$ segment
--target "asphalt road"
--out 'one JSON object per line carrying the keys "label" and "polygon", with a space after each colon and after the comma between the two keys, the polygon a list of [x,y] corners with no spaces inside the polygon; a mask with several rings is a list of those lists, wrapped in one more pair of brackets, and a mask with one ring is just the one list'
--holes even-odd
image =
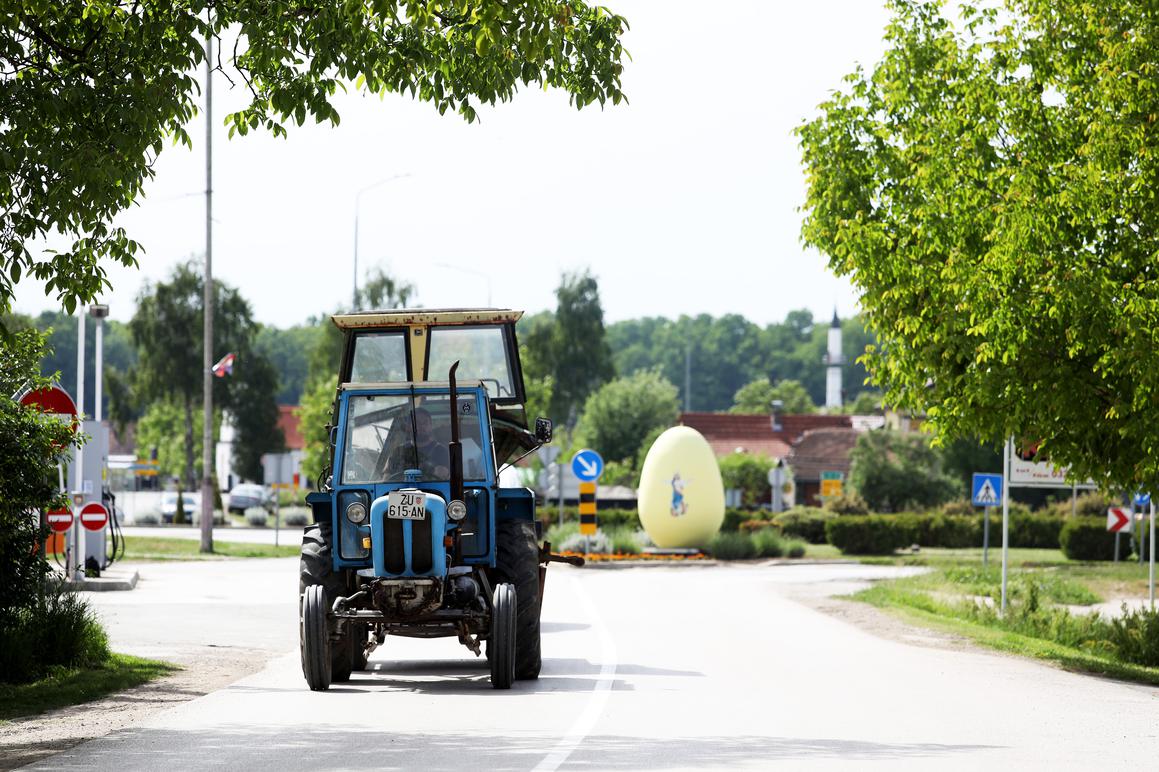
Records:
{"label": "asphalt road", "polygon": [[676,769],[793,767],[1125,769],[1147,768],[1159,746],[1159,690],[1063,672],[1047,665],[961,646],[948,646],[892,622],[881,623],[908,635],[874,632],[812,608],[808,598],[840,592],[903,569],[849,565],[652,567],[628,569],[550,569],[543,619],[544,670],[540,679],[500,693],[489,686],[485,663],[454,642],[391,639],[371,657],[372,670],[324,693],[309,692],[299,671],[295,618],[295,560],[150,565],[135,592],[94,595],[117,649],[156,656],[208,646],[241,646],[266,650],[273,656],[266,668],[225,688],[158,714],[145,726],[108,735],[46,760],[37,769],[485,769]]}

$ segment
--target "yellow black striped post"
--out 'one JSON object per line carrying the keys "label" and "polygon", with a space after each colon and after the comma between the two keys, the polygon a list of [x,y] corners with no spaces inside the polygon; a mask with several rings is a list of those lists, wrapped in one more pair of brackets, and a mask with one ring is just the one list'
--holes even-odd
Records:
{"label": "yellow black striped post", "polygon": [[596,482],[579,482],[579,505],[580,533],[586,535],[594,535],[597,531],[596,508]]}

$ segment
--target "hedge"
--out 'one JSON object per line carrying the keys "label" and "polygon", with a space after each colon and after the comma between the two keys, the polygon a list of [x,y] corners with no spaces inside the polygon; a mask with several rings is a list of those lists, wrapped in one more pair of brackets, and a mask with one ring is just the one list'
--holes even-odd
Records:
{"label": "hedge", "polygon": [[906,523],[898,516],[879,515],[867,516],[842,516],[831,519],[825,525],[826,535],[829,542],[846,554],[889,554],[901,547],[911,543],[911,525]]}
{"label": "hedge", "polygon": [[809,543],[816,544],[826,543],[825,523],[839,516],[831,512],[817,508],[801,506],[797,506],[779,514],[774,518],[773,522],[786,536],[801,539]]}
{"label": "hedge", "polygon": [[[1078,517],[1067,521],[1061,530],[1059,539],[1061,548],[1067,558],[1074,560],[1114,560],[1115,535],[1107,530],[1105,518],[1095,517]],[[1120,538],[1120,558],[1126,557],[1129,552],[1128,545],[1129,539]]]}
{"label": "hedge", "polygon": [[[826,526],[826,536],[832,544],[851,554],[882,554],[888,544],[896,544],[885,552],[891,552],[898,547],[914,544],[924,547],[968,548],[981,546],[983,537],[983,516],[956,516],[937,513],[926,514],[902,513],[894,515],[879,515],[864,517],[841,516],[831,519]],[[1012,514],[1010,518],[1009,536],[1011,547],[1055,549],[1060,546],[1060,533],[1065,519],[1050,515]],[[999,546],[1001,542],[1001,514],[996,512],[991,518],[990,546]],[[853,525],[837,525],[833,531],[833,523],[844,523],[855,520]],[[1110,547],[1105,554],[1110,556]]]}

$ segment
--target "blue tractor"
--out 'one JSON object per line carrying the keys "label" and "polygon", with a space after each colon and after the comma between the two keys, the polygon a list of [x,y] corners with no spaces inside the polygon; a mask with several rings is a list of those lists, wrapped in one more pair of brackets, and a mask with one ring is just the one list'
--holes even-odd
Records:
{"label": "blue tractor", "polygon": [[582,563],[550,554],[550,544],[540,547],[534,497],[529,489],[499,487],[501,465],[513,462],[551,440],[551,421],[537,418],[529,430],[515,331],[521,311],[491,310],[401,310],[335,315],[333,321],[346,337],[329,431],[329,465],[308,497],[315,522],[304,531],[300,569],[300,636],[302,671],[311,690],[324,690],[366,666],[368,655],[390,635],[424,638],[455,637],[478,656],[485,645],[493,687],[506,690],[517,679],[537,679],[541,664],[539,618],[546,564],[553,560]]}

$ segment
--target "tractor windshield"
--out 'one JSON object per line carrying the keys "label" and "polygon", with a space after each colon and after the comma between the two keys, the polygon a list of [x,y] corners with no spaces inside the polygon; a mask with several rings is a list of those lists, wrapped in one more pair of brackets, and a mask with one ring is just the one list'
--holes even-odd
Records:
{"label": "tractor windshield", "polygon": [[511,361],[503,326],[453,326],[432,328],[429,335],[428,378],[443,377],[453,363],[459,361],[458,378],[462,381],[482,381],[493,398],[510,398],[516,396],[513,384]]}
{"label": "tractor windshield", "polygon": [[[423,481],[444,482],[449,480],[450,405],[448,394],[359,395],[351,394],[348,401],[341,475],[344,483],[402,482],[407,470],[418,470]],[[463,454],[464,480],[485,480],[486,472],[482,449],[484,445],[474,396],[470,395],[459,398],[459,423]]]}

